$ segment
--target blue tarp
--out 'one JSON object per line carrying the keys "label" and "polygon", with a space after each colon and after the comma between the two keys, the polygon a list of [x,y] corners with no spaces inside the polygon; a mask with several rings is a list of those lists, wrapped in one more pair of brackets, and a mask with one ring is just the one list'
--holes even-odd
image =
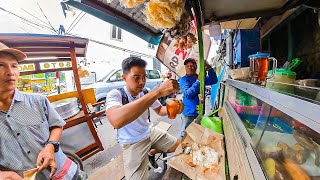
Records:
{"label": "blue tarp", "polygon": [[211,102],[211,106],[214,110],[215,106],[215,103],[214,103],[216,99],[220,83],[221,80],[223,76],[225,69],[226,65],[225,63],[220,73],[217,78],[218,80],[218,82],[217,83],[212,85],[211,92],[210,100]]}

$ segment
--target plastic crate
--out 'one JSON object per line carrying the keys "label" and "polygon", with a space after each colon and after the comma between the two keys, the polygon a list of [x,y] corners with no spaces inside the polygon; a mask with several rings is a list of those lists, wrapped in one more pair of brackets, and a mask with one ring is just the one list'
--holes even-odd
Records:
{"label": "plastic crate", "polygon": [[262,108],[261,106],[246,106],[238,105],[236,102],[232,101],[230,102],[233,107],[234,107],[235,111],[239,114],[254,115],[259,115]]}

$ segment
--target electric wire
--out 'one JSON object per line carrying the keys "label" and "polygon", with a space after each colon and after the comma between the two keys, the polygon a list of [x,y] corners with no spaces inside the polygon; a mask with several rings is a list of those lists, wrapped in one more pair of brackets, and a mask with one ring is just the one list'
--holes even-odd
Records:
{"label": "electric wire", "polygon": [[30,33],[28,31],[20,26],[19,25],[20,29],[21,29],[25,31],[26,33]]}
{"label": "electric wire", "polygon": [[70,33],[74,28],[86,14],[85,12],[81,17],[80,19],[79,17],[79,19],[74,25],[67,33]]}
{"label": "electric wire", "polygon": [[66,31],[67,32],[69,32],[70,27],[72,27],[75,22],[80,16],[80,15],[84,13],[85,12],[81,11],[74,20],[73,20],[71,24]]}
{"label": "electric wire", "polygon": [[38,26],[38,27],[26,21],[20,21],[23,23],[27,25],[37,29],[40,30],[42,29],[38,28],[41,26]]}
{"label": "electric wire", "polygon": [[52,29],[52,31],[53,29],[55,33],[58,34],[58,33],[52,25],[50,21],[47,17],[45,13],[43,11],[40,5],[39,4],[38,2],[37,4],[38,6],[44,16],[48,22]]}
{"label": "electric wire", "polygon": [[0,6],[0,10],[1,10],[17,17],[20,19],[25,21],[36,25],[42,27],[46,28],[50,28],[51,29],[50,27],[46,26],[43,25],[35,22],[33,22],[27,19],[16,14],[1,7]]}
{"label": "electric wire", "polygon": [[43,25],[49,26],[47,27],[51,26],[45,22],[34,15],[22,8],[20,9],[22,10],[28,14],[36,19],[41,22],[45,24]]}
{"label": "electric wire", "polygon": [[[155,56],[150,55],[146,54],[131,50],[123,48],[113,45],[100,41],[88,38],[85,39],[89,39],[87,40],[91,41],[98,44],[106,46],[112,48],[126,52],[127,52],[133,55],[137,55],[150,58],[155,58]],[[76,37],[85,38],[77,35],[71,34],[67,34],[74,37]]]}

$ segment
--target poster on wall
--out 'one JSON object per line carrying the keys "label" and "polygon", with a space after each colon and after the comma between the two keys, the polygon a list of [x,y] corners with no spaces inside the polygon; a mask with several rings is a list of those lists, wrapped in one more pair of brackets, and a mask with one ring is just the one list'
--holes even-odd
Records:
{"label": "poster on wall", "polygon": [[[161,40],[159,44],[156,56],[160,61],[172,71],[181,77],[185,75],[184,62],[186,59],[191,58],[195,59],[198,64],[199,58],[199,48],[197,39],[198,37],[196,31],[195,25],[193,20],[190,24],[190,30],[188,34],[184,37],[180,39],[176,39],[172,38],[169,34],[165,34]],[[211,42],[210,36],[204,33],[203,34],[204,59],[206,59],[209,53]],[[199,70],[199,65],[198,68]]]}

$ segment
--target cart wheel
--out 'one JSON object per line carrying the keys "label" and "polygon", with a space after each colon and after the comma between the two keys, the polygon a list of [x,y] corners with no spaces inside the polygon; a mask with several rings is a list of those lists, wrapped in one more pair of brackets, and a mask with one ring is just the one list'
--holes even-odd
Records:
{"label": "cart wheel", "polygon": [[81,171],[82,171],[84,170],[83,165],[83,163],[80,157],[76,154],[69,150],[65,150],[63,151],[66,156],[71,160],[76,163]]}

